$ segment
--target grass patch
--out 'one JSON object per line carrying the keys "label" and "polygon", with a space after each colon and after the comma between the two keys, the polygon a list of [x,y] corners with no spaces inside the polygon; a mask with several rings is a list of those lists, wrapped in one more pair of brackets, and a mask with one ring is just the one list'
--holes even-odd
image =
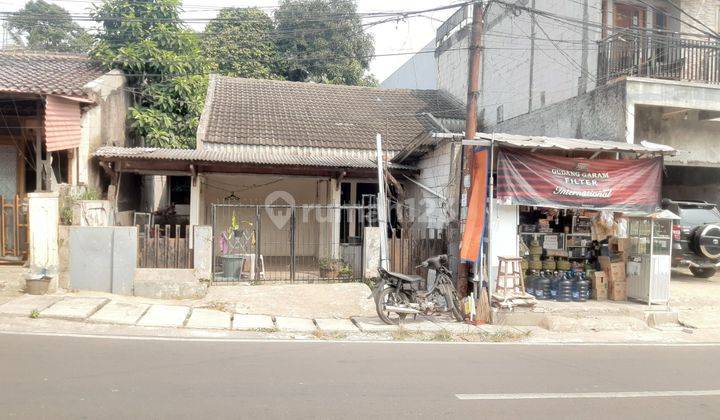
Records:
{"label": "grass patch", "polygon": [[492,333],[480,333],[481,341],[494,342],[512,342],[519,341],[526,338],[530,336],[531,332],[529,331],[522,332],[522,331],[507,329],[502,329]]}
{"label": "grass patch", "polygon": [[40,313],[39,312],[37,309],[33,309],[30,315],[30,318],[35,319],[39,318]]}
{"label": "grass patch", "polygon": [[272,327],[274,328],[259,328],[253,329],[253,331],[263,333],[275,333],[279,331],[277,327]]}
{"label": "grass patch", "polygon": [[234,304],[229,302],[214,301],[202,307],[204,308],[221,311],[223,312],[234,313]]}
{"label": "grass patch", "polygon": [[445,342],[454,341],[455,341],[455,338],[452,333],[444,329],[443,330],[435,332],[432,335],[426,336],[427,341]]}
{"label": "grass patch", "polygon": [[400,325],[398,329],[392,331],[391,335],[394,340],[406,340],[411,339],[416,337],[416,334]]}

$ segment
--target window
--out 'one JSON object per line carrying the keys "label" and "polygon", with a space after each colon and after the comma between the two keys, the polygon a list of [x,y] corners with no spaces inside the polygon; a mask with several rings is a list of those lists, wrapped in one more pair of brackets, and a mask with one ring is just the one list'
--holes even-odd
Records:
{"label": "window", "polygon": [[186,176],[169,176],[170,194],[170,201],[172,204],[189,205],[190,203],[190,177]]}
{"label": "window", "polygon": [[504,121],[503,110],[503,105],[499,105],[497,108],[496,115],[496,123],[498,123],[498,124]]}

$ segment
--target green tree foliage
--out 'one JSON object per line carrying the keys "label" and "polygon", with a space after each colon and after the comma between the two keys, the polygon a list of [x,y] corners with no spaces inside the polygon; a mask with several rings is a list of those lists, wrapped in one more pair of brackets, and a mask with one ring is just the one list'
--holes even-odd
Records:
{"label": "green tree foliage", "polygon": [[129,77],[129,86],[134,89],[136,104],[130,110],[131,126],[135,134],[149,146],[179,148],[194,147],[197,127],[204,101],[207,84],[208,63],[203,57],[196,34],[184,26],[180,18],[180,0],[106,0],[92,11],[93,17],[103,25],[92,52],[93,56],[101,61],[108,69],[115,68],[123,70]]}
{"label": "green tree foliage", "polygon": [[215,70],[224,75],[237,77],[258,78],[275,78],[277,74],[277,52],[274,40],[274,24],[271,18],[258,8],[233,8],[222,8],[217,16],[208,24],[205,30],[203,48],[206,55],[214,64]]}
{"label": "green tree foliage", "polygon": [[309,80],[322,83],[358,85],[375,84],[374,78],[365,76],[374,48],[372,37],[364,31],[353,0],[283,0],[275,14],[277,47],[281,57],[285,76],[291,80]]}
{"label": "green tree foliage", "polygon": [[81,53],[89,51],[92,39],[72,18],[68,11],[58,5],[50,4],[43,0],[29,0],[21,10],[10,15],[7,20],[7,29],[14,42],[26,49],[58,52],[74,52]]}

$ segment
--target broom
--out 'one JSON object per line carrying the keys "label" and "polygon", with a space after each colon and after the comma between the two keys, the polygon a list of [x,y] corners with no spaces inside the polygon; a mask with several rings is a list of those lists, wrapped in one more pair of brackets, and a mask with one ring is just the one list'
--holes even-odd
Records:
{"label": "broom", "polygon": [[[478,325],[489,323],[491,321],[490,316],[490,308],[489,297],[487,289],[487,282],[482,280],[479,288],[478,293],[475,324]],[[484,277],[487,278],[487,269],[485,266],[484,269],[485,273]]]}

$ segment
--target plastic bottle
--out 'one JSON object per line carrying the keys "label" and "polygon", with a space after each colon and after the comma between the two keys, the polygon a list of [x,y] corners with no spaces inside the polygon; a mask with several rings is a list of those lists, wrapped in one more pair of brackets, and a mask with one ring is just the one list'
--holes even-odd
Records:
{"label": "plastic bottle", "polygon": [[560,280],[560,274],[556,270],[553,274],[550,285],[550,299],[557,299],[558,291],[558,284]]}
{"label": "plastic bottle", "polygon": [[525,284],[525,286],[526,292],[532,295],[535,295],[534,285],[535,283],[535,278],[537,277],[537,273],[534,269],[527,278]]}
{"label": "plastic bottle", "polygon": [[562,302],[568,302],[572,301],[572,281],[567,271],[561,277],[558,283],[557,301]]}
{"label": "plastic bottle", "polygon": [[538,299],[547,300],[551,298],[551,291],[550,293],[551,285],[551,280],[548,276],[552,276],[552,272],[548,271],[546,273],[540,276],[536,283],[535,287],[536,295]]}
{"label": "plastic bottle", "polygon": [[580,301],[579,279],[579,272],[575,271],[574,273],[573,271],[571,282],[572,280],[572,300],[575,301]]}
{"label": "plastic bottle", "polygon": [[578,283],[579,301],[588,301],[590,294],[589,286],[589,282],[585,277],[584,273],[578,273]]}

